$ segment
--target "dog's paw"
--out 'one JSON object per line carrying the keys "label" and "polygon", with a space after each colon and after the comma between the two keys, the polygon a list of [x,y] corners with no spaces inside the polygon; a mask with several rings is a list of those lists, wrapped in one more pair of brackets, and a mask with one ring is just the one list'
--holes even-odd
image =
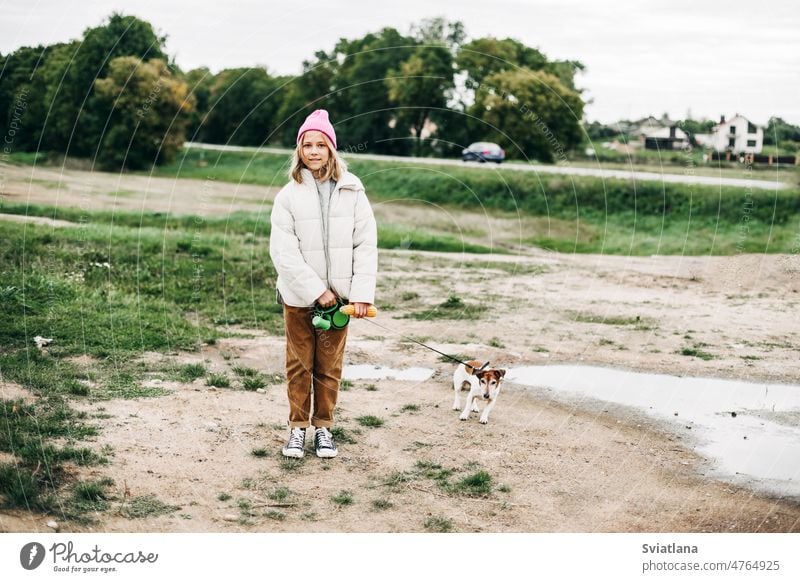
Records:
{"label": "dog's paw", "polygon": [[452,408],[454,410],[460,410],[461,408],[462,407],[458,404],[454,404]]}
{"label": "dog's paw", "polygon": [[476,402],[474,405],[473,403],[472,411],[475,412],[479,412],[480,410]]}
{"label": "dog's paw", "polygon": [[469,419],[469,415],[468,413],[466,414],[462,414],[459,416],[460,420],[465,421]]}
{"label": "dog's paw", "polygon": [[480,423],[483,424],[487,424],[488,422],[488,418],[484,417],[481,417],[479,420]]}

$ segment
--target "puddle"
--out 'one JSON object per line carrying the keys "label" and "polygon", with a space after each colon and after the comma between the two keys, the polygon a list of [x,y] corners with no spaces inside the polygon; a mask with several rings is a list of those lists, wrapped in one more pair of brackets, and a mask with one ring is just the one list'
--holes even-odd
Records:
{"label": "puddle", "polygon": [[638,373],[588,366],[551,365],[522,367],[509,370],[506,380],[522,385],[548,389],[560,396],[572,398],[580,397],[632,407],[665,423],[670,429],[684,437],[689,433],[696,438],[696,451],[711,460],[717,473],[729,480],[774,494],[800,497],[800,386]]}
{"label": "puddle", "polygon": [[401,370],[396,370],[388,367],[363,364],[365,365],[345,365],[343,371],[343,378],[350,380],[372,379],[371,380],[387,379],[417,381],[424,381],[430,378],[433,374],[434,370],[429,368],[415,367],[408,368]]}

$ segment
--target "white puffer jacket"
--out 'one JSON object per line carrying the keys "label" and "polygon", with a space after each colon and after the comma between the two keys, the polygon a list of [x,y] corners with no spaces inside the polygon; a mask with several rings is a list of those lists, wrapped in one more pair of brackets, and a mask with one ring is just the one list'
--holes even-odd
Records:
{"label": "white puffer jacket", "polygon": [[283,302],[290,306],[301,307],[311,306],[329,288],[339,296],[351,302],[374,303],[377,268],[377,230],[373,213],[360,179],[346,171],[331,193],[328,211],[328,240],[324,241],[321,205],[313,176],[309,170],[302,169],[303,184],[299,184],[291,180],[276,196],[271,214],[270,254],[278,274],[277,287]]}

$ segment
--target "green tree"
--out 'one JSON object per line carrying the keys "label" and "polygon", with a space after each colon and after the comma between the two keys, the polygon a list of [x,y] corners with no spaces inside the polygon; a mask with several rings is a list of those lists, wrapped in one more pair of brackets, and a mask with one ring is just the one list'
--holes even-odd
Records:
{"label": "green tree", "polygon": [[4,134],[11,143],[4,143],[3,148],[12,151],[34,151],[38,149],[47,113],[45,98],[47,83],[44,65],[54,52],[60,50],[61,45],[46,46],[23,47],[8,55],[0,57],[0,119],[4,128]]}
{"label": "green tree", "polygon": [[401,64],[399,71],[390,71],[386,82],[389,89],[389,97],[393,105],[397,107],[395,115],[402,126],[409,126],[416,140],[415,154],[421,155],[422,132],[430,120],[432,111],[445,109],[448,94],[453,88],[453,59],[451,53],[445,47],[429,46],[419,46],[410,58]]}
{"label": "green tree", "polygon": [[361,38],[353,40],[342,39],[336,45],[328,61],[333,70],[331,95],[316,106],[330,109],[337,131],[342,137],[340,146],[344,149],[363,143],[371,151],[378,153],[407,154],[411,149],[410,130],[407,119],[398,117],[389,96],[385,81],[392,71],[397,71],[414,52],[417,42],[414,38],[403,35],[393,28],[385,28],[377,33],[371,33]]}
{"label": "green tree", "polygon": [[514,39],[497,39],[493,37],[482,37],[460,46],[456,60],[458,69],[466,73],[468,87],[477,87],[488,77],[499,72],[523,67],[536,71],[544,71],[557,77],[562,85],[572,90],[576,90],[574,79],[576,73],[585,69],[579,61],[549,61],[543,53],[535,48],[529,47]]}
{"label": "green tree", "polygon": [[276,141],[290,147],[295,145],[298,128],[307,115],[317,108],[325,108],[329,111],[335,124],[338,119],[338,113],[344,108],[337,103],[339,100],[334,92],[334,79],[339,64],[323,51],[318,51],[315,55],[315,60],[307,60],[303,62],[303,73],[296,77],[285,80],[281,85],[281,103],[277,115],[275,131]]}
{"label": "green tree", "polygon": [[46,146],[50,149],[79,156],[92,156],[103,138],[104,129],[112,112],[94,92],[94,80],[105,77],[111,62],[119,56],[131,56],[144,60],[152,59],[167,60],[162,48],[166,38],[156,34],[150,24],[135,17],[113,13],[105,24],[85,30],[82,41],[68,44],[46,64],[48,79],[48,92],[45,100],[50,111],[45,136]]}
{"label": "green tree", "polygon": [[580,144],[582,137],[581,120],[583,113],[583,101],[576,92],[564,86],[557,77],[549,73],[522,68],[514,70],[502,71],[486,77],[469,112],[485,124],[484,136],[497,142],[505,149],[510,157],[533,158],[549,162],[564,156],[567,151]]}
{"label": "green tree", "polygon": [[769,120],[767,126],[764,130],[764,145],[777,145],[783,142],[789,141],[794,142],[800,142],[800,127],[791,124],[778,117],[773,116]]}
{"label": "green tree", "polygon": [[215,77],[207,67],[200,67],[191,70],[185,73],[182,78],[188,84],[190,95],[194,96],[195,106],[189,115],[189,119],[187,125],[187,139],[190,141],[198,141],[203,142],[208,141],[203,126],[203,122],[210,108],[212,89],[215,81]]}
{"label": "green tree", "polygon": [[277,125],[277,116],[281,104],[277,86],[281,80],[270,76],[264,68],[241,68],[225,70],[216,75],[210,93],[210,106],[203,122],[203,139],[213,143],[229,143],[241,145],[258,146],[263,145]]}
{"label": "green tree", "polygon": [[189,97],[188,85],[184,81],[175,78],[164,61],[157,59],[144,62],[135,57],[119,57],[111,61],[108,70],[108,77],[95,81],[97,97],[103,105],[112,111],[107,128],[103,135],[97,159],[105,169],[141,169],[157,164],[172,161],[185,140],[185,131],[194,100]]}

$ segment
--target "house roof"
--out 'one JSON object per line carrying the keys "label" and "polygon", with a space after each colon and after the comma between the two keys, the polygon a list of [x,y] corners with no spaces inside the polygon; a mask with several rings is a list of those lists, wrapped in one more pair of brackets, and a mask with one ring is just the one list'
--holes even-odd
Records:
{"label": "house roof", "polygon": [[[716,124],[713,128],[713,130],[731,125],[734,120],[741,119],[748,123],[752,123],[745,117],[737,113],[731,118],[722,123]],[[756,124],[752,124],[758,127],[763,127]]]}
{"label": "house roof", "polygon": [[[670,138],[670,127],[663,127],[661,128],[656,128],[644,132],[645,137],[652,138]],[[688,140],[688,135],[684,131],[676,127],[675,130],[675,138],[681,140]]]}

